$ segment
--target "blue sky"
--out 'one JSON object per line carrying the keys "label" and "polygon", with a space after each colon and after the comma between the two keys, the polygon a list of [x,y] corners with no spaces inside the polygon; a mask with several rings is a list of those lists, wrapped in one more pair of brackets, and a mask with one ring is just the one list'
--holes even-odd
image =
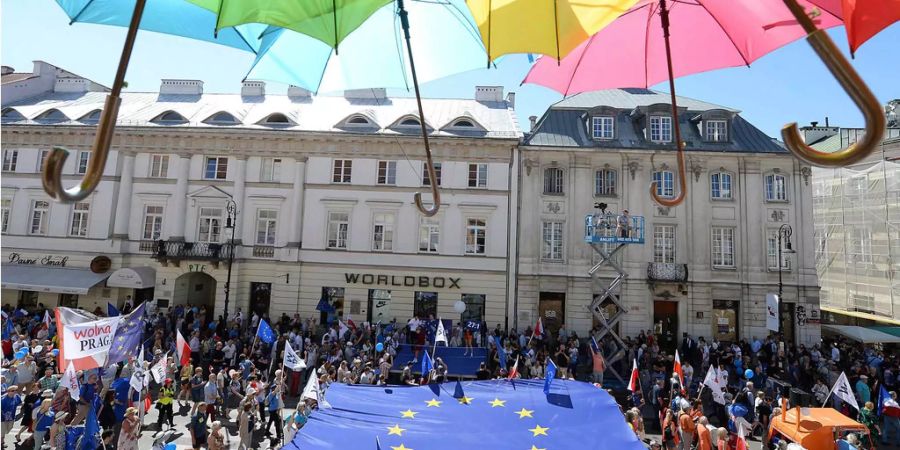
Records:
{"label": "blue sky", "polygon": [[[799,41],[762,58],[750,68],[732,68],[680,78],[675,82],[678,94],[739,109],[746,118],[774,138],[784,123],[795,121],[803,125],[829,117],[832,125],[862,126],[862,117],[804,40]],[[2,64],[13,66],[19,71],[31,71],[31,60],[41,59],[104,84],[111,85],[125,33],[123,28],[84,24],[68,25],[69,20],[53,0],[2,0]],[[127,78],[131,91],[156,91],[162,78],[202,79],[207,92],[238,92],[241,81],[252,61],[251,54],[216,45],[142,31],[138,36]],[[531,115],[541,116],[549,105],[562,98],[560,94],[542,87],[518,84],[527,72],[529,64],[526,56],[512,56],[503,60],[498,69],[473,71],[423,85],[423,95],[430,97],[472,98],[475,85],[504,85],[506,90],[517,92],[516,109],[524,129]],[[900,24],[895,24],[860,47],[853,65],[882,103],[900,96]],[[847,53],[846,38],[842,27],[829,32],[839,46]],[[284,90],[272,87],[267,92],[279,92]],[[656,89],[667,90],[667,85],[657,85]],[[404,92],[393,92],[399,95],[412,95]]]}

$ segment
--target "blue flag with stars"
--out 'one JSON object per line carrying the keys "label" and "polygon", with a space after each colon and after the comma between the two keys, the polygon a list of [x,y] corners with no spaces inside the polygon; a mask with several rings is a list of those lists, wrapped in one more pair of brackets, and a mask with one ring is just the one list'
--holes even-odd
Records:
{"label": "blue flag with stars", "polygon": [[130,358],[137,358],[143,343],[143,339],[144,325],[143,320],[145,309],[145,303],[141,303],[138,307],[128,314],[120,317],[118,326],[108,355],[107,364],[126,361]]}
{"label": "blue flag with stars", "polygon": [[547,361],[546,373],[544,383],[543,391],[545,395],[549,395],[550,391],[550,387],[554,378],[556,377],[557,369],[557,365],[551,360],[553,359],[548,358]]}
{"label": "blue flag with stars", "polygon": [[257,336],[259,339],[268,344],[271,344],[275,339],[275,335],[273,330],[265,320],[261,319],[258,327]]}
{"label": "blue flag with stars", "polygon": [[507,355],[505,350],[501,342],[500,337],[496,336],[492,336],[493,342],[497,349],[499,362],[501,369],[506,369],[507,363]]}
{"label": "blue flag with stars", "polygon": [[109,317],[113,317],[121,315],[119,310],[112,303],[108,302],[108,312],[107,316]]}
{"label": "blue flag with stars", "polygon": [[554,394],[549,398],[542,393],[542,380],[487,380],[466,382],[464,396],[453,398],[455,382],[425,386],[370,386],[333,383],[327,390],[327,399],[334,408],[314,410],[305,425],[283,449],[288,450],[334,450],[357,449],[414,450],[502,449],[523,450],[607,449],[624,450],[647,450],[624,420],[615,401],[608,393],[588,383],[564,380],[566,395]]}
{"label": "blue flag with stars", "polygon": [[421,365],[421,372],[423,377],[427,377],[431,370],[433,370],[433,362],[426,349],[423,357]]}

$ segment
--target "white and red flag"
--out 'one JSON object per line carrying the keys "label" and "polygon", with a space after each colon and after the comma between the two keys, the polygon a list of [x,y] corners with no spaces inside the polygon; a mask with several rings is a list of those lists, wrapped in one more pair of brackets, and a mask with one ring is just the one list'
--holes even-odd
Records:
{"label": "white and red flag", "polygon": [[176,347],[177,355],[179,359],[181,366],[187,365],[191,359],[191,350],[189,345],[178,329],[176,340]]}
{"label": "white and red flag", "polygon": [[673,371],[678,375],[680,388],[682,393],[685,393],[686,386],[685,388],[684,384],[684,376],[679,354],[676,348],[675,355],[675,359],[674,364]]}
{"label": "white and red flag", "polygon": [[630,376],[628,387],[628,391],[634,392],[639,390],[639,373],[637,363],[635,358],[633,364],[633,369]]}
{"label": "white and red flag", "polygon": [[543,336],[544,332],[544,329],[542,323],[542,319],[543,318],[539,317],[534,329],[533,336]]}
{"label": "white and red flag", "polygon": [[99,319],[95,316],[85,311],[63,307],[57,307],[55,311],[59,344],[58,367],[63,368],[69,361],[73,364],[76,371],[101,367],[105,365],[119,322],[119,317]]}
{"label": "white and red flag", "polygon": [[69,394],[72,399],[79,401],[80,399],[80,386],[77,375],[72,362],[70,361],[66,367],[63,377],[60,380],[60,387],[64,387],[68,388]]}
{"label": "white and red flag", "polygon": [[514,364],[509,372],[508,377],[509,381],[510,380],[517,378],[518,374],[518,370],[517,368],[519,359],[518,356],[517,356]]}

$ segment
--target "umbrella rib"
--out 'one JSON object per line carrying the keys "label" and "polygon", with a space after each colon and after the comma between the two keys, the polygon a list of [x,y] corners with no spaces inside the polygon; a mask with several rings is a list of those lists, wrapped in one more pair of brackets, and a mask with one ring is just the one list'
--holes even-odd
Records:
{"label": "umbrella rib", "polygon": [[77,21],[80,18],[81,14],[85,12],[88,7],[89,9],[90,5],[95,1],[93,0],[89,0],[78,12],[70,21],[69,25],[71,25]]}
{"label": "umbrella rib", "polygon": [[564,97],[568,96],[576,75],[584,57],[587,50],[591,45],[598,33],[596,33],[590,37],[579,57],[573,70],[572,75],[569,79],[566,89],[564,93]]}
{"label": "umbrella rib", "polygon": [[490,68],[491,60],[492,56],[491,51],[492,31],[491,26],[492,28],[492,0],[488,0],[488,21],[487,32],[488,36],[487,43],[487,67]]}
{"label": "umbrella rib", "polygon": [[559,46],[559,33],[558,10],[558,0],[554,0],[554,20],[556,43],[557,65],[559,66],[561,64],[561,60]]}
{"label": "umbrella rib", "polygon": [[333,10],[333,16],[334,38],[334,45],[335,55],[338,55],[338,34],[337,15],[337,11],[336,0],[332,0]]}
{"label": "umbrella rib", "polygon": [[709,15],[716,23],[732,44],[736,51],[741,57],[748,68],[750,66],[750,62],[745,56],[737,45],[732,38],[726,29],[722,25],[718,18],[706,7],[702,0],[698,0],[698,4],[706,10]]}

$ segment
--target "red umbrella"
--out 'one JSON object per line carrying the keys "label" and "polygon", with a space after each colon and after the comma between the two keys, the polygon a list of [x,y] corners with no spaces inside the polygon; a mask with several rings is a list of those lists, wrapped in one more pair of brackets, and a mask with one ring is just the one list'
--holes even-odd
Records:
{"label": "red umbrella", "polygon": [[843,14],[851,55],[865,42],[873,36],[888,26],[900,20],[900,0],[842,0]]}

